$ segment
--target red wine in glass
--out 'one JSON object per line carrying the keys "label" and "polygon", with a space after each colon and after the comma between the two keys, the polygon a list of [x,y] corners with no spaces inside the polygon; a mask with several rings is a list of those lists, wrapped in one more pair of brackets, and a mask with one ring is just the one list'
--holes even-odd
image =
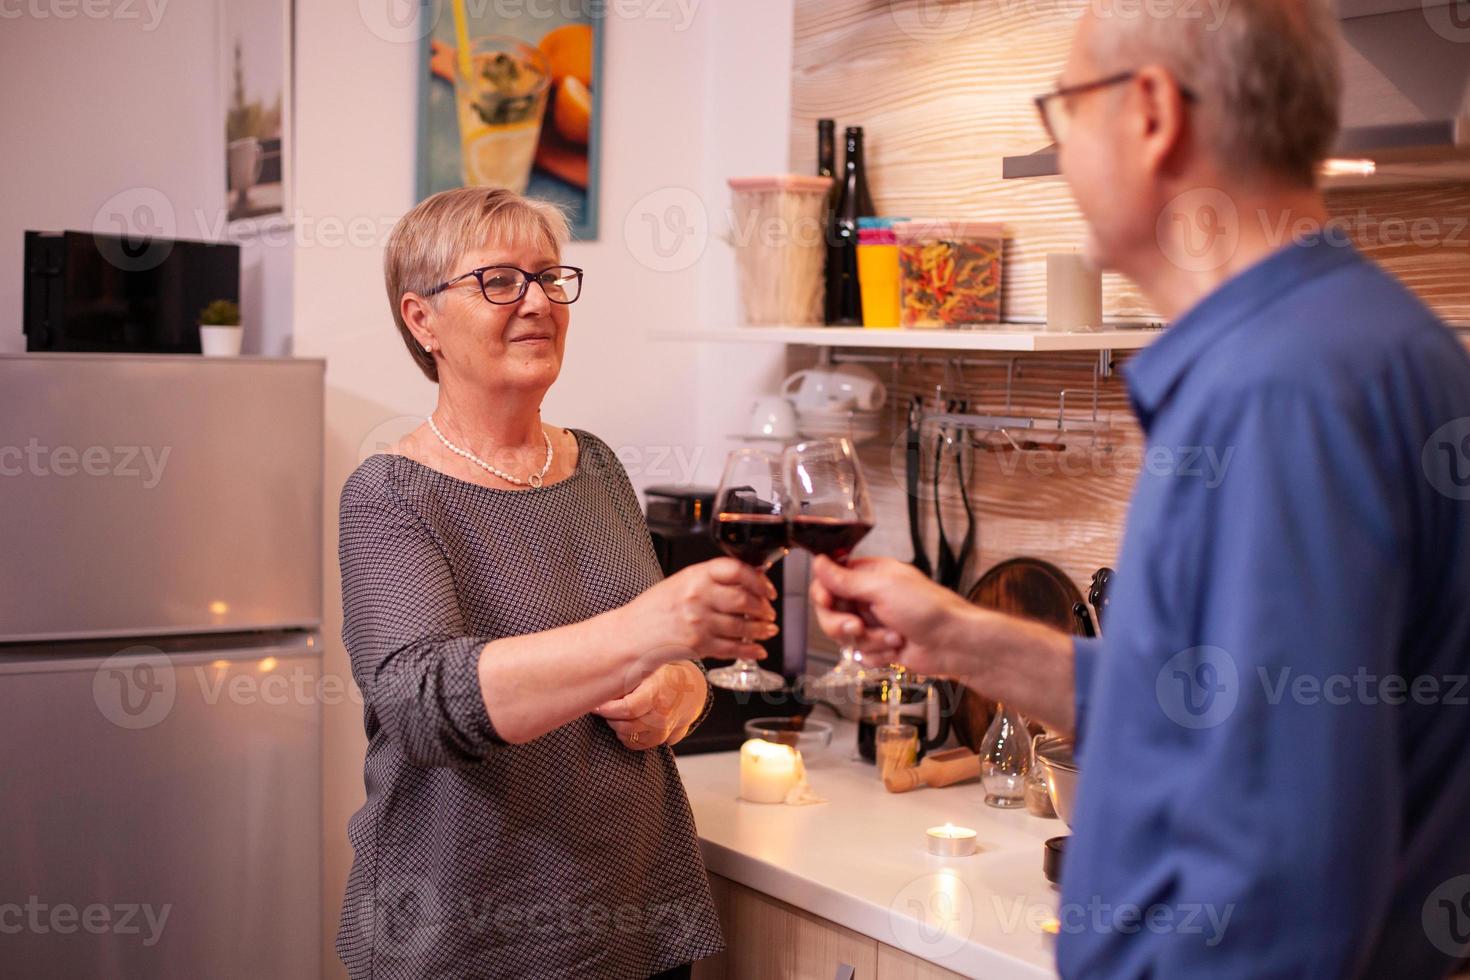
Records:
{"label": "red wine in glass", "polygon": [[792,518],[790,532],[791,542],[815,554],[824,555],[839,563],[844,563],[858,543],[873,529],[873,523],[829,517],[800,515]]}
{"label": "red wine in glass", "polygon": [[[784,482],[789,489],[790,539],[794,545],[844,564],[856,546],[874,528],[875,512],[855,448],[848,439],[817,439],[786,448],[783,455]],[[847,643],[842,649],[838,665],[810,683],[810,689],[819,692],[822,699],[831,702],[860,693],[862,683],[877,676],[860,651]],[[838,608],[850,608],[843,601]]]}
{"label": "red wine in glass", "polygon": [[726,554],[751,566],[764,569],[788,548],[786,518],[781,513],[751,513],[723,512],[716,515],[714,531],[716,542]]}
{"label": "red wine in glass", "polygon": [[[781,481],[781,458],[777,455],[751,447],[733,451],[728,457],[714,503],[711,534],[718,547],[728,555],[764,573],[788,548],[788,535],[785,491]],[[760,668],[756,661],[740,658],[727,665],[710,670],[706,676],[712,685],[735,691],[752,692],[780,690],[786,686],[782,675]]]}

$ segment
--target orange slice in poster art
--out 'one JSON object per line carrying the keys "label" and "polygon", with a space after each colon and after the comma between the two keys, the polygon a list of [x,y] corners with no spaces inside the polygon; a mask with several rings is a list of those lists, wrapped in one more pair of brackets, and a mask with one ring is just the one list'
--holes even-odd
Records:
{"label": "orange slice in poster art", "polygon": [[570,142],[585,145],[589,141],[592,107],[591,92],[574,76],[568,76],[559,83],[554,110],[554,120],[558,133]]}
{"label": "orange slice in poster art", "polygon": [[593,30],[589,24],[565,24],[550,31],[540,41],[539,48],[547,60],[553,80],[558,83],[569,77],[577,79],[585,89],[592,85],[593,50]]}

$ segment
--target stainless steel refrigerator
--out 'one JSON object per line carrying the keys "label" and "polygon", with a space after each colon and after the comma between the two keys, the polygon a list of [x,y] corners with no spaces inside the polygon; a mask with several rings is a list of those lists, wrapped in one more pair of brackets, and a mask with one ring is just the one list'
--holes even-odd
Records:
{"label": "stainless steel refrigerator", "polygon": [[325,699],[349,695],[321,676],[323,361],[300,359],[34,353],[0,356],[0,795],[0,973],[8,977],[316,977],[320,975],[320,708]]}

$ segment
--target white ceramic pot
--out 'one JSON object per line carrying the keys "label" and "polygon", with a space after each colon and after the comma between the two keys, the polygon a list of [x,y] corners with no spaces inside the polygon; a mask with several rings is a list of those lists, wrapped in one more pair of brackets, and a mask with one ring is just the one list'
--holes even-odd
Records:
{"label": "white ceramic pot", "polygon": [[796,372],[784,381],[780,393],[791,398],[798,410],[844,411],[852,409],[871,411],[881,408],[886,399],[886,389],[875,373],[860,364],[841,364],[829,367],[817,367]]}
{"label": "white ceramic pot", "polygon": [[202,354],[209,356],[236,356],[240,354],[243,332],[243,328],[239,326],[221,326],[199,325]]}

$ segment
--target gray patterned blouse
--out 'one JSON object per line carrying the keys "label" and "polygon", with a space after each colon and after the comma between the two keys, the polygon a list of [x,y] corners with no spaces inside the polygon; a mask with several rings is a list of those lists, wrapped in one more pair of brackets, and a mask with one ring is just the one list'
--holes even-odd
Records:
{"label": "gray patterned blouse", "polygon": [[578,467],[568,479],[536,490],[506,491],[462,481],[399,455],[372,455],[348,478],[340,499],[340,546],[345,642],[366,707],[366,803],[348,822],[355,854],[335,948],[353,977],[643,977],[712,954],[723,945],[699,850],[689,805],[668,746],[637,753],[623,747],[604,720],[588,714],[523,745],[499,739],[483,705],[476,670],[477,651],[490,640],[573,624],[627,603],[662,577],[636,497],[620,462],[601,439],[577,429]]}

